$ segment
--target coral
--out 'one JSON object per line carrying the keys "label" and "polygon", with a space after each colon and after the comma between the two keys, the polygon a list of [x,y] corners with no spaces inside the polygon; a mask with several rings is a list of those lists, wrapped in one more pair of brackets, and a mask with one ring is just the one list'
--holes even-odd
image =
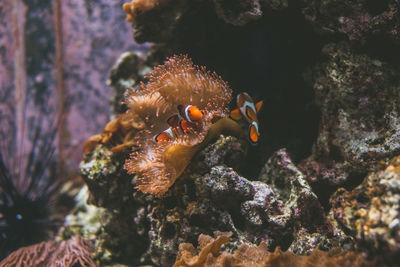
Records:
{"label": "coral", "polygon": [[126,20],[132,23],[134,37],[137,42],[142,42],[149,41],[157,43],[162,43],[168,41],[173,44],[178,32],[182,31],[185,25],[192,24],[197,20],[192,18],[210,19],[216,22],[222,22],[225,24],[237,26],[244,26],[252,21],[261,19],[265,13],[271,10],[281,10],[288,7],[288,0],[224,0],[202,1],[193,1],[189,2],[180,0],[176,1],[164,0],[133,0],[124,4],[123,8],[127,15]]}
{"label": "coral", "polygon": [[84,177],[88,182],[92,195],[92,201],[107,208],[110,219],[105,222],[102,232],[96,235],[100,245],[96,247],[96,255],[100,255],[103,263],[117,262],[131,265],[152,264],[159,266],[171,266],[176,256],[179,243],[192,242],[202,233],[208,233],[219,230],[232,232],[231,242],[226,246],[234,250],[244,243],[256,243],[265,242],[270,250],[278,246],[286,249],[290,248],[300,253],[306,253],[316,248],[327,249],[337,246],[345,246],[352,249],[351,239],[346,242],[346,235],[332,233],[331,225],[326,219],[323,211],[304,176],[296,167],[285,150],[277,151],[269,160],[257,181],[251,181],[239,175],[230,167],[239,168],[246,152],[246,145],[237,138],[221,136],[216,141],[211,143],[197,153],[183,174],[186,179],[179,179],[170,189],[164,198],[158,199],[135,190],[130,186],[132,178],[124,172],[122,163],[124,158],[111,152],[110,148],[100,145],[92,152],[87,154],[81,166]]}
{"label": "coral", "polygon": [[[303,177],[299,176],[299,172],[295,169],[288,156],[284,151],[278,151],[268,165],[263,179],[277,171],[282,174],[277,184],[269,185],[259,181],[250,181],[240,176],[230,168],[220,165],[213,166],[209,171],[203,174],[192,173],[182,189],[176,192],[176,196],[172,196],[166,199],[165,203],[153,204],[146,217],[150,220],[150,245],[148,253],[154,257],[163,259],[156,264],[169,265],[165,258],[169,259],[173,255],[174,247],[178,245],[178,240],[192,240],[195,234],[219,230],[233,232],[231,247],[238,247],[244,242],[266,242],[271,249],[278,245],[287,249],[294,240],[293,234],[297,229],[302,228],[311,233],[318,231],[328,239],[331,235],[329,224],[324,218],[324,213],[315,195],[309,191],[310,189]],[[288,179],[287,185],[279,184]],[[175,203],[171,208],[170,202]],[[318,246],[317,241],[313,246]],[[309,242],[312,248],[313,244]]]}
{"label": "coral", "polygon": [[[142,84],[142,90],[133,90],[128,92],[126,103],[130,108],[127,112],[131,117],[135,117],[134,122],[144,126],[143,130],[138,132],[135,137],[135,150],[124,165],[129,174],[137,174],[136,187],[141,191],[159,196],[163,195],[182,173],[193,156],[208,140],[219,135],[224,130],[232,129],[240,134],[239,126],[231,120],[222,117],[227,117],[227,106],[231,99],[231,90],[225,82],[214,73],[207,72],[204,68],[197,67],[187,57],[175,56],[166,61],[164,65],[156,67],[150,74],[149,81],[146,85]],[[198,107],[204,115],[189,132],[184,132],[177,128],[172,129],[174,138],[165,142],[157,143],[153,141],[153,137],[168,128],[167,119],[177,113],[177,107],[182,104],[186,105],[190,104]],[[221,119],[213,125],[213,129],[209,131],[212,124],[218,119]]]}
{"label": "coral", "polygon": [[[184,243],[179,245],[179,251],[176,262],[173,267],[186,266],[204,266],[207,260],[207,265],[210,261],[208,255],[210,254],[215,257],[218,256],[222,245],[226,244],[229,240],[232,233],[216,233],[216,238],[214,239],[207,235],[200,235],[198,239],[199,246],[198,244],[199,255],[195,255],[195,250],[192,244],[188,243]],[[217,263],[213,261],[212,266],[216,266]]]}
{"label": "coral", "polygon": [[260,19],[263,15],[263,9],[268,9],[279,10],[288,7],[288,0],[253,0],[249,1],[241,0],[236,0],[232,1],[226,0],[213,0],[213,1],[218,17],[225,21],[227,23],[237,26],[242,26],[248,23],[253,20]]}
{"label": "coral", "polygon": [[[93,152],[98,144],[102,144],[111,148],[113,153],[126,151],[126,147],[133,147],[133,152],[130,159],[126,160],[125,167],[129,174],[137,174],[136,184],[138,189],[159,196],[163,195],[184,170],[195,153],[221,134],[232,134],[240,137],[244,136],[243,132],[235,122],[226,118],[228,111],[227,106],[231,98],[231,90],[225,82],[214,73],[207,72],[204,67],[197,67],[185,56],[175,56],[166,61],[164,65],[156,67],[148,76],[149,81],[146,85],[142,83],[142,90],[127,90],[125,103],[129,109],[107,124],[102,133],[91,137],[84,145],[83,149],[85,153]],[[178,112],[177,107],[182,104],[191,104],[200,108],[204,116],[189,132],[184,132],[177,128],[173,128],[174,138],[168,142],[155,143],[153,137],[168,128],[167,119]]]}
{"label": "coral", "polygon": [[91,137],[84,143],[83,148],[83,152],[86,153],[93,151],[98,144],[108,145],[112,145],[112,152],[116,153],[121,152],[126,148],[132,147],[135,144],[133,140],[137,132],[144,128],[144,124],[140,121],[136,121],[134,114],[130,113],[126,113],[120,114],[116,118],[109,122],[107,124],[101,134],[95,135]]}
{"label": "coral", "polygon": [[[80,166],[81,172],[84,179],[88,186],[91,193],[91,197],[90,202],[95,204],[98,206],[106,206],[112,208],[118,208],[122,203],[120,196],[130,196],[134,191],[131,185],[132,177],[124,172],[120,172],[123,168],[123,162],[126,158],[126,154],[116,154],[103,145],[97,145],[94,151],[86,154],[84,160]],[[118,179],[115,179],[115,174],[120,171]]]}
{"label": "coral", "polygon": [[345,33],[349,39],[364,42],[373,38],[383,38],[386,40],[390,39],[398,44],[400,43],[400,16],[398,6],[398,2],[395,0],[381,1],[377,2],[373,1],[357,0],[358,1],[332,0],[317,1],[311,0],[303,0],[305,6],[303,9],[303,13],[307,19],[311,21],[318,30],[325,33]]}
{"label": "coral", "polygon": [[329,196],[329,185],[346,185],[356,184],[367,172],[375,169],[378,161],[389,159],[400,152],[400,121],[399,117],[400,111],[399,70],[391,67],[383,62],[373,59],[366,55],[355,53],[347,43],[327,44],[322,51],[328,60],[316,67],[314,78],[314,87],[317,103],[321,110],[320,132],[313,148],[312,156],[300,164],[300,169],[306,174],[307,178],[313,185],[317,184],[321,188],[319,193]]}
{"label": "coral", "polygon": [[[131,188],[129,183],[141,185],[140,179],[125,173],[122,166],[127,150],[123,149],[119,155],[110,152],[113,147],[123,141],[116,130],[115,140],[98,146],[86,155],[82,168],[85,178],[91,183],[92,201],[107,208],[112,218],[105,223],[103,234],[98,234],[103,250],[110,255],[110,262],[137,265],[173,266],[179,244],[186,243],[186,251],[179,254],[181,260],[193,265],[200,264],[229,265],[233,260],[233,251],[242,252],[242,257],[262,260],[268,250],[271,256],[277,246],[300,255],[314,255],[303,258],[288,252],[276,252],[278,266],[288,262],[301,266],[307,264],[354,266],[360,254],[330,251],[338,247],[348,250],[363,249],[363,241],[347,228],[330,206],[328,200],[332,192],[342,185],[350,192],[365,176],[366,172],[376,170],[379,159],[385,161],[398,153],[398,69],[381,58],[377,60],[365,44],[370,44],[372,38],[391,35],[386,29],[395,29],[396,11],[391,22],[389,17],[383,24],[390,27],[376,31],[371,29],[365,31],[374,20],[365,20],[359,25],[350,25],[358,19],[352,7],[359,3],[361,10],[374,1],[348,3],[348,12],[317,17],[308,24],[301,13],[306,14],[309,1],[298,2],[258,0],[166,1],[161,4],[150,3],[147,7],[136,6],[136,11],[131,8],[135,40],[163,42],[160,54],[187,53],[197,62],[216,70],[231,82],[233,87],[247,91],[257,98],[265,99],[264,111],[260,117],[260,125],[265,135],[258,147],[249,147],[248,159],[243,158],[247,151],[240,139],[222,135],[214,142],[199,142],[194,156],[187,150],[170,172],[181,173],[181,179],[166,181],[163,199]],[[154,157],[144,158],[140,151],[164,150],[163,144],[146,143],[152,136],[165,130],[169,126],[151,123],[160,120],[165,121],[181,101],[166,100],[157,89],[151,106],[158,103],[159,116],[142,114],[134,109],[141,105],[148,87],[163,88],[171,77],[162,73],[141,89],[127,95],[125,103],[136,116],[133,121],[144,124],[144,131],[138,130],[128,138],[135,157],[150,166],[161,159]],[[231,238],[216,255],[232,255],[223,259],[215,259],[211,253],[196,251],[196,239],[200,234],[211,234],[216,230],[233,232]],[[126,76],[115,75],[114,87],[126,84],[135,86],[142,77],[126,74]],[[325,39],[311,31],[313,25],[326,32],[331,21],[343,27],[332,30],[334,34]],[[153,168],[145,175],[136,170],[131,171],[140,176],[159,177],[157,168]],[[321,54],[320,49],[328,42],[342,40],[348,38],[353,41],[326,45]],[[213,139],[207,136],[213,129],[213,119],[202,140]],[[176,155],[166,153],[162,159],[165,163]],[[292,53],[291,46],[281,46],[290,42],[299,49]],[[207,246],[207,237],[203,235],[201,245]],[[118,73],[132,68],[119,66]],[[289,66],[289,72],[282,71],[281,65]],[[256,250],[254,245],[259,243],[262,249]],[[299,132],[309,127],[305,135]],[[185,135],[177,132],[178,139]],[[320,109],[314,107],[314,99]],[[241,266],[252,266],[246,262]],[[322,9],[324,3],[317,3]],[[259,176],[260,170],[269,157]]]}
{"label": "coral", "polygon": [[281,149],[274,153],[267,162],[260,174],[259,179],[272,187],[277,199],[283,201],[282,206],[283,211],[280,216],[276,216],[276,223],[282,223],[284,222],[283,218],[287,219],[291,218],[299,221],[301,225],[311,232],[326,233],[331,233],[332,229],[329,223],[325,218],[325,214],[321,206],[317,197],[308,183],[304,174],[296,167],[285,149]]}
{"label": "coral", "polygon": [[257,1],[239,1],[241,0],[234,1],[230,1],[230,2],[222,0],[213,0],[217,13],[217,15],[226,22],[234,25],[239,26],[247,24],[251,20],[253,20],[261,18],[263,13],[262,13],[260,1],[256,0]]}
{"label": "coral", "polygon": [[88,204],[89,196],[89,192],[87,186],[83,186],[80,191],[75,198],[76,205],[72,211],[65,217],[64,224],[60,230],[58,236],[59,239],[65,240],[77,235],[81,236],[87,239],[95,240],[98,233],[101,232],[102,225],[107,221],[107,211],[103,208]]}
{"label": "coral", "polygon": [[359,247],[364,249],[368,249],[370,255],[377,254],[380,256],[385,255],[383,260],[393,264],[392,260],[400,254],[400,168],[400,157],[395,157],[385,169],[369,174],[363,182],[351,191],[340,188],[331,198],[332,209],[334,217],[343,229],[355,238]]}
{"label": "coral", "polygon": [[122,114],[127,110],[127,106],[124,103],[124,95],[127,88],[135,88],[139,86],[142,81],[144,81],[144,76],[148,75],[152,68],[152,66],[161,64],[165,58],[164,54],[157,62],[153,51],[158,46],[152,46],[146,57],[144,53],[132,51],[123,53],[115,62],[111,70],[107,84],[114,89],[114,95],[112,99],[112,114]]}
{"label": "coral", "polygon": [[27,266],[62,267],[84,266],[93,267],[97,266],[92,259],[92,243],[78,236],[75,236],[68,240],[59,242],[53,241],[44,242],[27,247],[23,247],[12,253],[0,263],[1,266]]}
{"label": "coral", "polygon": [[316,248],[326,251],[330,250],[333,246],[338,246],[337,242],[333,242],[333,240],[324,235],[317,232],[313,233],[308,232],[303,229],[299,229],[296,233],[294,240],[288,249],[290,251],[296,254],[301,255],[308,254]]}
{"label": "coral", "polygon": [[339,250],[334,250],[330,252],[325,252],[318,250],[314,250],[309,256],[300,256],[290,252],[282,252],[278,246],[273,252],[269,252],[266,243],[262,243],[257,247],[251,244],[243,244],[238,248],[232,254],[225,252],[220,253],[221,246],[229,242],[230,234],[225,233],[215,233],[216,239],[206,235],[199,235],[198,240],[199,245],[197,246],[198,255],[196,255],[196,250],[191,243],[184,243],[179,245],[179,252],[174,267],[184,267],[195,266],[199,267],[214,266],[246,266],[250,267],[267,266],[333,266],[337,267],[342,266],[374,266],[372,262],[366,261],[361,254],[353,252],[343,252]]}
{"label": "coral", "polygon": [[134,35],[137,42],[141,43],[146,41],[150,37],[151,41],[161,42],[159,41],[171,38],[171,33],[175,31],[177,24],[177,20],[179,21],[184,11],[187,4],[186,1],[152,0],[134,0],[124,4],[122,9],[127,13],[126,20],[131,21],[134,28]]}
{"label": "coral", "polygon": [[133,1],[124,4],[123,6],[123,10],[127,13],[126,20],[130,22],[135,22],[136,18],[139,13],[143,13],[159,6],[161,6],[168,2],[168,0],[131,0]]}

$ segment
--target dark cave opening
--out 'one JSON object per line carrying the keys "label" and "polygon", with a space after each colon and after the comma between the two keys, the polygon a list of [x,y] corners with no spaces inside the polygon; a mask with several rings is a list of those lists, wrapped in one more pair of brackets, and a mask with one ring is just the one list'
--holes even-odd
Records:
{"label": "dark cave opening", "polygon": [[374,16],[379,14],[387,10],[389,6],[390,0],[382,0],[378,1],[374,0],[367,0],[365,4],[366,7],[370,13],[370,14]]}
{"label": "dark cave opening", "polygon": [[[314,93],[311,85],[305,82],[304,73],[316,63],[324,41],[313,32],[312,28],[304,18],[299,9],[288,8],[282,11],[265,14],[262,19],[251,22],[244,26],[238,27],[226,24],[216,17],[215,13],[208,11],[208,16],[204,17],[204,12],[199,12],[188,16],[186,25],[191,25],[180,38],[185,37],[177,42],[177,47],[174,52],[188,54],[199,65],[205,65],[209,69],[218,73],[224,80],[228,81],[234,92],[234,98],[238,92],[247,92],[253,97],[254,101],[264,100],[264,104],[259,116],[261,136],[258,146],[250,146],[245,167],[241,172],[245,177],[257,177],[262,167],[273,152],[281,148],[287,148],[293,160],[297,162],[311,154],[311,147],[318,134],[319,111],[314,102]],[[195,14],[203,14],[201,19]],[[194,23],[195,19],[203,23]],[[233,109],[237,103],[232,103]]]}

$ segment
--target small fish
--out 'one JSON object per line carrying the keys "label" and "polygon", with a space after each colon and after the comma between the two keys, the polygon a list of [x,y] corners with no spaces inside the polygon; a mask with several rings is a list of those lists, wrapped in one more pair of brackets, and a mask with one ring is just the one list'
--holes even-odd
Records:
{"label": "small fish", "polygon": [[258,127],[258,123],[257,123],[254,121],[250,124],[249,129],[249,135],[248,137],[251,143],[255,145],[256,143],[257,145],[258,141],[260,134]]}
{"label": "small fish", "polygon": [[191,123],[201,120],[202,116],[202,112],[196,107],[198,106],[188,105],[184,106],[182,105],[178,105],[178,110],[181,117]]}
{"label": "small fish", "polygon": [[182,132],[187,133],[191,129],[195,127],[195,124],[187,121],[186,119],[181,119],[178,114],[175,114],[173,115],[167,119],[167,123],[171,126],[169,127],[175,128],[179,127],[182,131]]}
{"label": "small fish", "polygon": [[175,128],[180,127],[180,119],[178,115],[179,114],[174,114],[167,119],[167,122],[170,127],[162,132],[158,134],[153,137],[153,140],[158,143],[159,142],[163,142],[172,140],[175,137],[173,132],[172,129]]}
{"label": "small fish", "polygon": [[182,131],[185,133],[196,127],[195,123],[201,120],[203,115],[201,111],[196,107],[198,106],[188,105],[184,106],[182,105],[178,105],[178,108],[179,114],[182,118],[182,120],[180,120],[179,125]]}
{"label": "small fish", "polygon": [[178,105],[179,115],[175,114],[171,116],[167,119],[167,122],[170,127],[164,131],[154,136],[153,139],[157,143],[171,140],[175,137],[172,129],[179,127],[184,133],[186,133],[195,127],[197,121],[201,120],[202,114],[200,110],[196,106],[190,105],[182,106],[184,105]]}
{"label": "small fish", "polygon": [[237,120],[241,119],[243,117],[250,123],[249,128],[249,139],[252,144],[257,144],[260,135],[259,128],[259,124],[257,114],[263,105],[263,101],[260,101],[255,104],[252,98],[251,98],[247,93],[243,92],[237,95],[237,108],[231,111],[230,115],[232,119]]}
{"label": "small fish", "polygon": [[153,137],[153,139],[156,143],[169,141],[173,139],[174,137],[173,130],[172,132],[172,127],[169,127],[169,128],[158,134]]}
{"label": "small fish", "polygon": [[168,125],[174,128],[179,127],[180,119],[178,115],[179,114],[175,114],[171,116],[167,119],[167,121]]}
{"label": "small fish", "polygon": [[184,119],[182,119],[179,124],[180,127],[183,132],[186,133],[190,131],[191,129],[195,128],[196,125],[195,124],[188,121]]}

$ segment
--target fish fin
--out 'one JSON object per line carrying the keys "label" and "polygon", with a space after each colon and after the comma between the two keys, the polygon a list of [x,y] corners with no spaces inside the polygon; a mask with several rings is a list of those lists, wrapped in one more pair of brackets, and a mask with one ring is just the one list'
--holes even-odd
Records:
{"label": "fish fin", "polygon": [[174,128],[179,126],[179,118],[178,114],[173,114],[175,115],[170,116],[167,120],[168,125]]}
{"label": "fish fin", "polygon": [[244,105],[245,99],[244,100],[245,96],[245,93],[241,92],[243,93],[239,93],[237,96],[237,103],[238,107],[242,107]]}
{"label": "fish fin", "polygon": [[257,102],[255,106],[256,108],[256,112],[258,113],[263,105],[263,101],[264,102],[262,99],[261,101]]}
{"label": "fish fin", "polygon": [[181,104],[180,103],[177,107],[177,109],[179,112],[180,113],[184,112],[183,108],[184,110],[184,106]]}
{"label": "fish fin", "polygon": [[185,133],[188,131],[190,126],[189,127],[189,122],[187,120],[183,119],[181,121],[180,119],[179,125],[181,130]]}
{"label": "fish fin", "polygon": [[242,118],[242,116],[240,111],[237,107],[236,109],[232,110],[230,113],[231,118],[235,120],[238,120]]}
{"label": "fish fin", "polygon": [[253,145],[257,145],[257,144],[259,140],[260,133],[258,132],[256,127],[255,126],[251,124],[249,127],[248,136],[248,138],[251,144]]}

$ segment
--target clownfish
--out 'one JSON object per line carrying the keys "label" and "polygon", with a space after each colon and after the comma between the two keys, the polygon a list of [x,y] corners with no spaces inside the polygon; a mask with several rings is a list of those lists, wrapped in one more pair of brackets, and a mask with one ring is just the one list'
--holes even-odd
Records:
{"label": "clownfish", "polygon": [[249,128],[248,137],[250,141],[254,145],[258,143],[259,138],[260,134],[259,129],[259,124],[257,114],[261,108],[263,104],[263,99],[255,104],[252,98],[251,98],[247,93],[243,92],[237,95],[237,108],[231,111],[230,114],[231,118],[235,120],[239,120],[243,117],[250,123]]}
{"label": "clownfish", "polygon": [[198,106],[188,105],[184,106],[182,105],[178,105],[178,110],[181,117],[191,123],[201,120],[202,116],[202,112],[196,107]]}
{"label": "clownfish", "polygon": [[195,123],[202,119],[203,114],[202,113],[197,107],[198,106],[188,105],[184,106],[182,105],[178,105],[177,109],[178,107],[179,114],[182,118],[183,119],[179,121],[179,125],[183,132],[187,133],[186,132],[195,127]]}
{"label": "clownfish", "polygon": [[161,142],[172,140],[175,136],[172,129],[179,127],[185,134],[191,129],[195,127],[195,123],[202,119],[202,114],[200,110],[196,106],[190,105],[182,106],[184,105],[178,105],[179,115],[175,114],[171,116],[167,119],[167,122],[170,127],[162,132],[154,136],[153,139],[156,143]]}
{"label": "clownfish", "polygon": [[153,135],[153,139],[156,143],[160,142],[164,142],[172,140],[174,137],[173,130],[172,132],[172,127],[169,127],[169,128],[158,134],[154,136]]}
{"label": "clownfish", "polygon": [[159,142],[169,141],[173,139],[175,137],[173,132],[172,129],[175,128],[179,127],[180,120],[177,114],[175,114],[168,118],[167,121],[168,125],[170,125],[170,127],[162,132],[158,134],[153,137],[153,140],[158,143]]}

